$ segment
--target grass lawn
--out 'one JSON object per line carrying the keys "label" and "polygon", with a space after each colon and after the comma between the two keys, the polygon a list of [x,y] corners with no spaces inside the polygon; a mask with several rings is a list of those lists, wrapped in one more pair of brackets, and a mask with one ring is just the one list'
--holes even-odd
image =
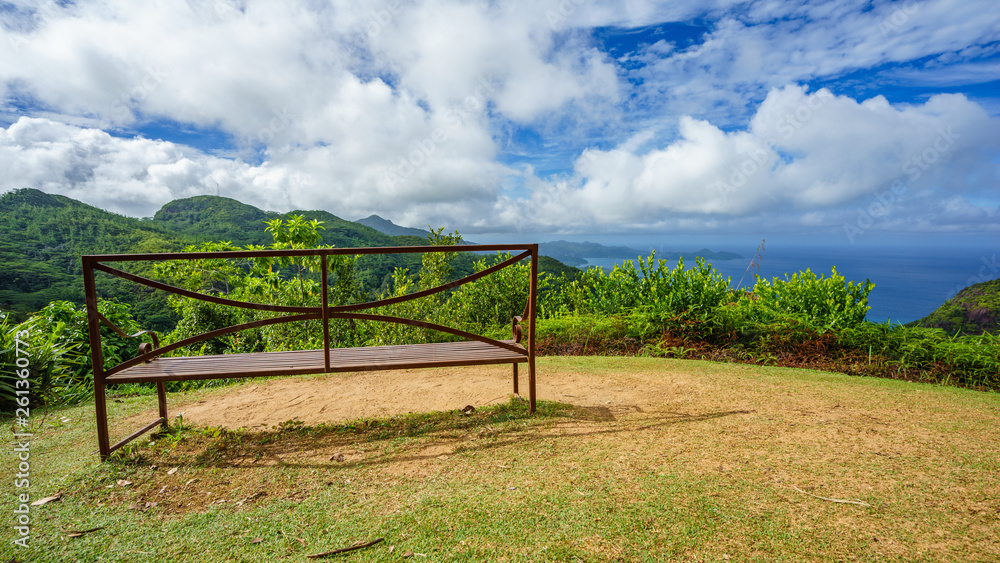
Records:
{"label": "grass lawn", "polygon": [[[651,358],[547,357],[539,360],[539,415],[529,416],[520,400],[501,401],[466,415],[459,410],[307,425],[291,422],[263,431],[173,425],[169,433],[141,439],[104,464],[97,461],[93,405],[31,412],[30,493],[32,501],[61,492],[61,499],[32,508],[30,548],[14,546],[17,459],[10,446],[0,458],[5,519],[1,561],[307,561],[306,556],[383,538],[377,545],[320,560],[388,561],[1000,561],[1000,394],[804,370]],[[546,387],[549,381],[579,382],[592,388],[629,389],[634,400],[604,401]],[[113,421],[155,408],[154,396],[123,398],[111,403]],[[242,386],[188,393],[169,401],[211,400]],[[14,443],[10,420],[3,425],[5,444]],[[69,532],[98,529],[72,538]]]}

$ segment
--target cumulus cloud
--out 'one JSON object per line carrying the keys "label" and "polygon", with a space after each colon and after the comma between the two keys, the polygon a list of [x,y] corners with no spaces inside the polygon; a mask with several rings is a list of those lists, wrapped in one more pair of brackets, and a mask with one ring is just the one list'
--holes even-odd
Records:
{"label": "cumulus cloud", "polygon": [[[533,197],[520,203],[519,215],[530,215],[535,222],[551,221],[550,228],[565,225],[565,217],[573,217],[577,228],[626,224],[651,228],[677,228],[695,217],[722,225],[747,224],[745,219],[761,219],[758,227],[775,228],[762,217],[785,216],[784,226],[835,226],[851,219],[857,209],[882,200],[892,200],[875,209],[886,225],[909,221],[915,226],[930,208],[951,210],[937,216],[950,224],[974,218],[989,218],[995,213],[996,163],[991,161],[1000,149],[1000,122],[962,95],[937,95],[921,105],[893,106],[880,96],[861,102],[823,90],[808,94],[800,85],[771,90],[746,129],[726,132],[711,123],[685,116],[680,119],[678,139],[666,146],[639,152],[628,145],[608,150],[587,150],[576,163],[575,177],[554,183],[535,178]],[[988,201],[974,206],[975,199]]]}
{"label": "cumulus cloud", "polygon": [[[660,108],[669,115],[690,114],[728,127],[740,124],[772,88],[898,63],[916,63],[930,57],[947,60],[949,64],[923,63],[908,71],[925,84],[954,79],[954,66],[985,55],[981,45],[994,45],[999,38],[1000,13],[981,2],[926,1],[870,3],[866,0],[849,0],[823,3],[756,2],[721,12],[698,43],[662,54],[663,45],[651,44],[631,56],[647,63],[629,72],[641,85],[638,94],[643,104]],[[885,80],[895,83],[908,74],[906,69],[887,69]],[[993,69],[990,64],[982,65],[982,70]]]}
{"label": "cumulus cloud", "polygon": [[[172,199],[208,194],[222,194],[268,210],[325,209],[351,219],[378,211],[414,221],[434,220],[436,224],[452,224],[455,217],[466,217],[492,202],[495,188],[504,170],[489,159],[478,159],[473,148],[465,159],[455,156],[468,144],[440,137],[440,149],[434,147],[434,132],[428,132],[428,144],[405,159],[406,168],[388,160],[360,169],[350,168],[350,161],[337,157],[338,147],[324,146],[286,153],[258,165],[207,154],[175,143],[141,138],[119,138],[97,129],[67,125],[46,119],[23,117],[6,129],[0,129],[0,166],[8,172],[0,179],[0,191],[29,186],[74,198],[108,210],[134,216],[147,216]],[[452,155],[434,159],[437,150],[444,152],[453,147]],[[478,183],[467,180],[478,175],[484,179]],[[445,126],[433,130],[448,135]]]}
{"label": "cumulus cloud", "polygon": [[[711,2],[395,0],[274,3],[266,0],[148,3],[108,0],[72,3],[24,0],[0,11],[0,149],[0,190],[34,186],[129,215],[149,215],[171,199],[215,192],[270,210],[325,209],[349,219],[377,213],[409,226],[446,225],[473,232],[505,230],[752,229],[759,223],[830,229],[874,213],[886,229],[995,228],[998,134],[994,105],[954,94],[932,96],[910,104],[890,103],[885,97],[811,91],[801,84],[900,63],[879,76],[888,81],[935,86],[975,82],[977,74],[996,75],[995,50],[1000,16],[989,3],[940,0],[912,3],[848,0],[820,4],[723,0]],[[616,59],[595,37],[595,28],[628,34],[633,28],[674,22],[703,24],[704,33],[687,46],[664,40],[641,42]],[[193,148],[176,136],[163,140],[147,133],[154,124],[206,132],[226,141]],[[883,211],[878,206],[898,181],[906,186]]]}

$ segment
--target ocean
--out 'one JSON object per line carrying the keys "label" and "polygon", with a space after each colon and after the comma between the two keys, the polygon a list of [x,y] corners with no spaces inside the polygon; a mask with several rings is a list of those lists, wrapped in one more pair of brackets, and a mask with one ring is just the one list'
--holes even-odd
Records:
{"label": "ocean", "polygon": [[[869,296],[868,320],[875,322],[907,323],[925,317],[967,285],[1000,278],[1000,252],[995,244],[991,250],[984,245],[977,248],[891,247],[796,247],[768,245],[759,266],[759,274],[769,280],[809,269],[814,273],[830,275],[833,265],[847,280],[860,281],[869,279],[876,284]],[[734,288],[746,270],[750,260],[749,256],[743,260],[709,261],[718,272],[730,279]],[[588,264],[610,269],[619,260],[603,259],[588,259]],[[751,271],[743,281],[743,287],[752,286],[755,279]],[[693,264],[693,256],[685,259],[685,264]],[[729,250],[723,247],[712,250]]]}

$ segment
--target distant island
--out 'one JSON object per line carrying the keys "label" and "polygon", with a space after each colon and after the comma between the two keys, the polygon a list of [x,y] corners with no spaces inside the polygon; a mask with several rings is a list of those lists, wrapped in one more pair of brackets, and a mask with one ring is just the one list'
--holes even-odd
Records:
{"label": "distant island", "polygon": [[996,333],[1000,326],[1000,278],[968,286],[929,315],[906,325],[942,329],[950,334],[959,333],[977,335],[987,332]]}
{"label": "distant island", "polygon": [[[640,256],[645,256],[650,253],[633,248],[622,246],[607,246],[591,242],[578,243],[560,240],[550,242],[540,243],[540,252],[545,255],[550,256],[565,264],[580,267],[588,266],[588,259],[634,260]],[[724,260],[743,259],[741,255],[729,252],[717,252],[705,248],[692,252],[658,252],[656,256],[661,259],[676,260],[681,257],[693,258],[702,257],[711,260]]]}
{"label": "distant island", "polygon": [[[648,252],[624,246],[608,246],[592,242],[573,242],[559,240],[539,243],[540,254],[554,258],[564,264],[577,267],[586,267],[589,263],[587,259],[635,260],[638,256],[647,256]],[[408,235],[424,237],[429,233],[425,230],[400,226],[389,220],[375,215],[354,221],[390,236],[404,236]],[[676,260],[682,256],[687,258],[702,257],[709,260],[724,260],[743,259],[741,255],[729,252],[719,252],[705,248],[692,252],[666,252],[656,254],[659,259]]]}

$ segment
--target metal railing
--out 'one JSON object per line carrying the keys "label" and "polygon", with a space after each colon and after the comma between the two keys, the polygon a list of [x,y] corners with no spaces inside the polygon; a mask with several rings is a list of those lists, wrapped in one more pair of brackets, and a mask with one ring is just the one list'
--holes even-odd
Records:
{"label": "metal railing", "polygon": [[[492,245],[469,245],[263,250],[94,255],[82,256],[83,272],[99,431],[99,443],[102,459],[112,451],[159,424],[167,426],[165,388],[162,379],[157,381],[161,418],[112,447],[108,445],[105,390],[109,377],[186,346],[221,336],[270,325],[320,319],[322,324],[324,371],[330,373],[330,320],[341,319],[395,323],[443,332],[469,340],[474,340],[524,355],[529,365],[530,409],[534,412],[534,352],[538,256],[538,244],[496,244]],[[320,262],[321,304],[316,306],[291,306],[249,302],[196,292],[134,274],[107,264],[130,262],[192,261],[216,259],[277,259],[315,256]],[[362,303],[331,306],[329,302],[328,258],[332,256],[357,256],[387,254],[490,252],[516,253],[483,270],[457,280],[410,294]],[[97,271],[180,296],[216,304],[252,310],[273,312],[281,315],[209,331],[163,346],[150,330],[128,335],[99,312],[95,275]],[[530,276],[529,291],[523,314],[512,319],[513,341],[503,341],[423,320],[361,312],[429,296],[456,288],[517,264],[530,258]],[[105,370],[100,329],[102,323],[124,337],[152,336],[153,344],[143,343],[135,357]],[[524,320],[528,330],[526,345],[520,344]],[[514,392],[517,393],[517,362],[514,362]]]}

